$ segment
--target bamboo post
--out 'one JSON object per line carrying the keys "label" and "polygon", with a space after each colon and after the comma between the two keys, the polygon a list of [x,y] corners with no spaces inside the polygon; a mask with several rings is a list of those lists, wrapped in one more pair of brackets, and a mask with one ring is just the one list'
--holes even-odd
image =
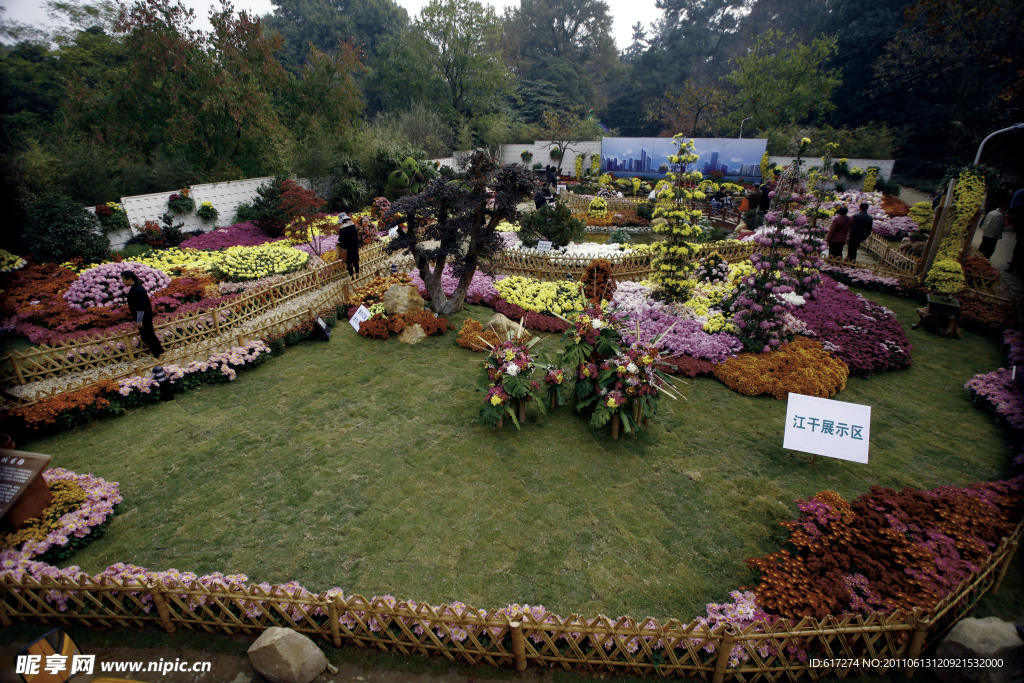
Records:
{"label": "bamboo post", "polygon": [[171,620],[169,609],[163,594],[163,588],[159,584],[154,582],[149,584],[149,592],[156,606],[161,624],[167,633],[175,633],[175,627]]}
{"label": "bamboo post", "polygon": [[617,412],[612,415],[612,436],[613,440],[618,440],[621,423],[619,414]]}
{"label": "bamboo post", "polygon": [[512,647],[516,670],[522,673],[527,667],[527,663],[525,649],[525,639],[522,631],[521,622],[517,621],[509,624],[512,643]]}
{"label": "bamboo post", "polygon": [[912,613],[912,622],[915,628],[909,644],[907,654],[908,666],[904,667],[904,674],[907,679],[912,679],[916,670],[916,660],[920,654],[931,623],[928,620],[921,617],[919,607],[914,607]]}
{"label": "bamboo post", "polygon": [[219,337],[221,334],[219,320],[218,312],[220,307],[213,309],[213,321],[215,334]]}
{"label": "bamboo post", "polygon": [[132,343],[133,337],[131,332],[127,332],[124,337],[125,340],[126,352],[130,360],[135,360],[135,355],[133,349]]}
{"label": "bamboo post", "polygon": [[25,380],[23,372],[20,364],[18,363],[16,358],[12,356],[11,358],[11,362],[15,369],[15,372],[17,376],[19,385],[23,386],[27,383]]}
{"label": "bamboo post", "polygon": [[997,593],[1015,555],[1018,548],[1018,539],[1013,539],[1008,547],[997,578],[991,590],[993,594]]}
{"label": "bamboo post", "polygon": [[338,603],[338,597],[334,596],[329,602],[328,607],[332,643],[336,649],[341,647],[341,642],[339,626]]}
{"label": "bamboo post", "polygon": [[0,625],[4,628],[10,628],[12,624],[12,621],[8,613],[8,609],[6,604],[7,588],[4,586],[0,585]]}
{"label": "bamboo post", "polygon": [[516,412],[517,410],[517,418],[520,424],[525,423],[526,417],[526,399],[517,399]]}
{"label": "bamboo post", "polygon": [[736,638],[736,634],[735,627],[731,624],[724,625],[722,641],[718,644],[718,655],[716,660],[712,683],[721,683],[723,682],[731,651]]}

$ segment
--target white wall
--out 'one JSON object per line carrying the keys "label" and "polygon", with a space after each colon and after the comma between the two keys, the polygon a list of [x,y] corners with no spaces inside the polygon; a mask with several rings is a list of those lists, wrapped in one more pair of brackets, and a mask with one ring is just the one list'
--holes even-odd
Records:
{"label": "white wall", "polygon": [[[555,144],[551,141],[536,141],[526,145],[502,145],[499,155],[502,162],[507,163],[522,163],[521,153],[524,149],[532,153],[533,157],[526,165],[531,168],[535,163],[540,163],[544,166],[551,165],[557,167],[559,161],[550,157],[550,150]],[[564,175],[575,176],[575,161],[577,154],[584,155],[584,169],[590,169],[590,154],[601,154],[601,141],[584,141],[569,143],[570,151],[565,153],[561,165],[561,170]]]}
{"label": "white wall", "polygon": [[[886,181],[890,180],[893,170],[894,160],[864,159],[858,159],[848,158],[847,167],[858,167],[864,171],[871,166],[875,166],[879,168],[878,178]],[[840,178],[839,182],[848,190],[858,190],[863,187],[864,177],[856,181],[849,178]],[[769,160],[777,164],[781,167],[785,167],[794,161],[797,157],[786,157],[770,156]],[[805,157],[804,169],[816,166],[820,169],[821,163],[820,157]]]}
{"label": "white wall", "polygon": [[[211,202],[218,212],[217,221],[203,222],[196,214],[184,215],[175,214],[174,224],[183,223],[182,231],[202,230],[206,231],[235,223],[235,212],[238,204],[251,200],[257,196],[257,188],[271,181],[273,177],[262,177],[241,180],[191,185],[191,194],[197,209],[205,201]],[[179,191],[180,188],[163,192],[121,198],[120,202],[124,208],[130,224],[134,227],[141,227],[147,219],[156,221],[162,226],[160,216],[169,211],[167,203],[171,194]],[[133,232],[122,231],[108,235],[112,249],[119,249],[132,236]],[[308,180],[298,178],[297,183],[309,188]]]}

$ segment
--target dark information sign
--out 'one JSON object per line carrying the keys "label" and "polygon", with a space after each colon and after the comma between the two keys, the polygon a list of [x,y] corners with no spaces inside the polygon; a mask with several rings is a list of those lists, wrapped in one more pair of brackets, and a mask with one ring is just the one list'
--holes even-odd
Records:
{"label": "dark information sign", "polygon": [[0,518],[4,517],[33,481],[50,463],[52,456],[11,450],[0,449]]}

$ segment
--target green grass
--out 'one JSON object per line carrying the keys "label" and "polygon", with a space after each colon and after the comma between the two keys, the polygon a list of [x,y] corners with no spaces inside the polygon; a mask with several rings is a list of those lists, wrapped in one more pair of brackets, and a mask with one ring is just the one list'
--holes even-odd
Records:
{"label": "green grass", "polygon": [[[338,585],[348,593],[386,594],[439,604],[458,599],[485,609],[526,602],[569,613],[691,618],[703,614],[703,605],[754,581],[743,560],[776,549],[782,521],[795,518],[795,500],[829,488],[851,499],[872,485],[924,488],[997,479],[1011,474],[1005,436],[990,414],[971,406],[963,382],[1002,365],[999,341],[969,333],[957,341],[908,330],[914,349],[914,367],[867,380],[854,377],[837,399],[872,405],[871,463],[864,465],[801,454],[781,448],[786,402],[739,396],[711,377],[679,385],[688,401],[667,400],[649,432],[613,443],[607,431],[595,432],[567,407],[545,416],[533,411],[522,431],[488,429],[475,422],[482,395],[474,391],[481,356],[456,347],[454,331],[414,346],[363,339],[341,323],[330,343],[303,343],[229,384],[209,385],[185,397],[19,446],[54,456],[53,464],[120,482],[125,501],[105,536],[71,558],[92,573],[120,561],[158,569],[245,573],[254,581],[298,581],[314,592]],[[896,310],[906,327],[916,319],[914,302],[870,293],[870,297]],[[1018,586],[992,610],[1020,610]],[[468,314],[485,320],[493,312],[472,306],[454,318],[457,328]],[[560,347],[557,335],[536,348],[554,355]]]}

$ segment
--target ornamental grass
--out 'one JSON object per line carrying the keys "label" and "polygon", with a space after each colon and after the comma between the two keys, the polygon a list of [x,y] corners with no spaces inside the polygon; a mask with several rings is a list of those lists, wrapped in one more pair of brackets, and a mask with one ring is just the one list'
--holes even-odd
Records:
{"label": "ornamental grass", "polygon": [[845,388],[850,369],[843,362],[832,357],[824,351],[821,343],[803,337],[799,337],[775,351],[766,353],[741,353],[716,365],[712,371],[714,376],[738,393],[750,396],[769,394],[778,399],[787,398],[790,392],[824,398],[828,398]]}
{"label": "ornamental grass", "polygon": [[1011,534],[1024,511],[1024,476],[1010,480],[976,484],[964,487],[944,486],[928,491],[871,486],[870,492],[849,503],[833,491],[825,491],[797,504],[803,515],[795,521],[781,524],[789,531],[786,548],[746,562],[761,576],[755,590],[758,604],[766,611],[791,618],[810,617],[818,619],[831,615],[882,613],[919,608],[928,611],[985,561],[1003,538]]}

